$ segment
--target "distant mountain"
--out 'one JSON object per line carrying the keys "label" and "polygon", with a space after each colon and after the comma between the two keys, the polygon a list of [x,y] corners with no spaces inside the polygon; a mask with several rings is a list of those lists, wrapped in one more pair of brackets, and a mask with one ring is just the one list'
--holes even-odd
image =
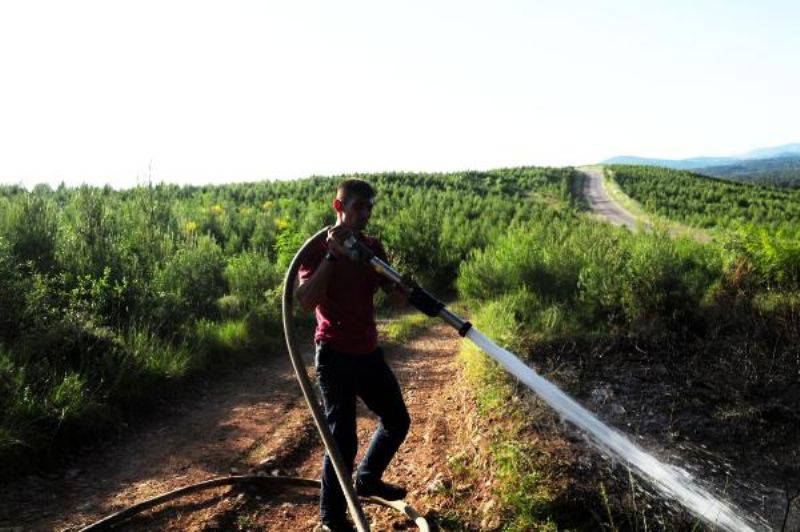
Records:
{"label": "distant mountain", "polygon": [[647,158],[632,156],[618,156],[602,161],[602,164],[644,165],[665,167],[684,170],[701,168],[709,166],[719,166],[739,161],[739,159],[728,157],[700,157],[676,160],[677,159],[665,159]]}
{"label": "distant mountain", "polygon": [[651,165],[685,170],[732,165],[751,160],[779,158],[786,156],[800,156],[800,143],[793,143],[780,146],[755,149],[739,156],[721,157],[710,157],[706,156],[683,159],[669,159],[647,158],[632,156],[621,156],[613,157],[602,162],[604,164],[618,164]]}
{"label": "distant mountain", "polygon": [[[739,161],[732,164],[707,167],[695,170],[705,175],[739,181],[785,187],[800,187],[800,151],[796,154],[769,158],[762,158]],[[800,145],[793,145],[799,148]]]}
{"label": "distant mountain", "polygon": [[741,157],[744,159],[759,159],[776,158],[795,155],[800,157],[800,143],[793,143],[775,147],[755,149],[748,152]]}

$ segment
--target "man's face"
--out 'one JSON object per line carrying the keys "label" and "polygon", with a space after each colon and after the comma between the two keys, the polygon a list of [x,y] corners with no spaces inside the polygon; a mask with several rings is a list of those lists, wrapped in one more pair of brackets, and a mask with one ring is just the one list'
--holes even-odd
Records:
{"label": "man's face", "polygon": [[374,202],[374,198],[367,198],[357,195],[351,195],[343,201],[338,199],[334,200],[334,205],[339,215],[339,219],[342,224],[361,232],[366,226],[370,218]]}

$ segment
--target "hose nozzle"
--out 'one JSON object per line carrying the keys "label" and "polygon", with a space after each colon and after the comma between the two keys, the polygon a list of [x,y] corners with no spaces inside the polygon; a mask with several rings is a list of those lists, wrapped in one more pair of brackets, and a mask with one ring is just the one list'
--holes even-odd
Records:
{"label": "hose nozzle", "polygon": [[357,240],[356,235],[350,234],[343,242],[344,247],[350,259],[359,262],[366,262],[372,259],[374,253],[366,246]]}

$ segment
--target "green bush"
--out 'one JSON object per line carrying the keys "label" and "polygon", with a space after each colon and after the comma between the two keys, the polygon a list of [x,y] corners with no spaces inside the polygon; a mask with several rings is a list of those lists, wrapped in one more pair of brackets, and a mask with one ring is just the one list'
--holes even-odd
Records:
{"label": "green bush", "polygon": [[57,211],[51,201],[35,195],[26,195],[20,197],[15,201],[0,205],[0,234],[4,235],[9,243],[11,252],[19,264],[32,266],[36,270],[42,272],[52,271],[55,267],[55,256],[58,227]]}
{"label": "green bush", "polygon": [[434,274],[440,266],[440,234],[441,221],[435,209],[421,197],[415,197],[405,205],[400,207],[394,214],[391,223],[383,225],[382,234],[384,244],[390,251],[395,264],[398,268],[410,274],[424,284],[429,285],[436,281]]}
{"label": "green bush", "polygon": [[55,411],[60,422],[70,421],[75,419],[79,419],[84,410],[90,405],[90,396],[85,377],[75,372],[68,372],[59,383],[54,386],[50,391],[49,396],[49,402],[51,406]]}
{"label": "green bush", "polygon": [[164,340],[146,328],[132,326],[123,332],[107,350],[104,357],[97,363],[101,370],[102,396],[112,405],[135,410],[157,398],[161,387],[167,382],[176,382],[191,372],[194,367],[202,367],[202,361],[197,361],[198,355],[190,350],[187,341],[172,342]]}
{"label": "green bush", "polygon": [[154,282],[156,289],[163,297],[159,314],[162,321],[172,320],[178,323],[185,323],[193,318],[212,317],[217,313],[216,301],[225,293],[225,281],[223,275],[225,260],[221,249],[211,237],[203,235],[197,238],[186,246],[180,249],[171,257],[157,274]]}
{"label": "green bush", "polygon": [[119,207],[114,197],[107,192],[84,186],[75,193],[65,207],[62,216],[61,234],[58,243],[57,250],[58,260],[61,268],[74,277],[87,275],[96,278],[101,277],[105,268],[110,268],[114,275],[122,275],[126,262],[119,244],[122,236],[116,215]]}
{"label": "green bush", "polygon": [[674,239],[665,234],[644,235],[633,240],[629,260],[623,271],[623,308],[629,323],[649,323],[660,320],[689,327],[700,319],[700,304],[707,290],[721,275],[721,265],[713,249],[686,238]]}
{"label": "green bush", "polygon": [[738,227],[726,237],[725,244],[731,256],[731,261],[746,259],[758,275],[762,288],[772,290],[797,290],[800,286],[800,241],[792,234],[787,235],[785,231],[772,232],[763,227],[751,225],[743,225]]}
{"label": "green bush", "polygon": [[8,340],[16,337],[19,330],[19,310],[20,302],[25,300],[25,291],[23,287],[23,282],[14,257],[6,240],[0,235],[0,339]]}
{"label": "green bush", "polygon": [[475,252],[467,263],[462,265],[457,284],[460,293],[468,299],[485,300],[523,288],[538,295],[544,302],[569,300],[577,294],[577,282],[580,265],[577,259],[564,244],[564,238],[570,229],[566,224],[552,223],[548,225],[511,227],[508,232],[483,250]]}
{"label": "green bush", "polygon": [[265,303],[268,291],[280,285],[282,281],[282,273],[275,263],[271,263],[265,255],[259,252],[247,251],[229,258],[224,273],[224,277],[231,295],[235,296],[240,302],[244,309],[251,310]]}

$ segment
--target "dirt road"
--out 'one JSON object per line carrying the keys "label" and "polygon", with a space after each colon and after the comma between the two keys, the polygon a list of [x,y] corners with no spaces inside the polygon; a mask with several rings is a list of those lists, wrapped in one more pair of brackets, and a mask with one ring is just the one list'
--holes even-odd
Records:
{"label": "dirt road", "polygon": [[[323,452],[285,353],[274,353],[266,362],[197,386],[196,394],[162,409],[154,418],[104,449],[76,459],[68,468],[43,476],[30,476],[12,485],[0,485],[0,527],[20,527],[24,530],[75,530],[124,507],[169,490],[212,477],[235,473],[246,474],[266,460],[267,474],[293,474],[313,478],[318,477]],[[404,346],[386,345],[386,355],[401,382],[412,419],[411,433],[386,476],[411,488],[408,500],[423,513],[437,498],[426,493],[426,487],[436,475],[446,471],[446,457],[456,441],[448,436],[464,422],[461,411],[470,401],[453,395],[452,381],[459,371],[455,356],[461,339],[444,325],[436,325]],[[316,493],[261,493],[238,491],[227,487],[191,495],[152,510],[128,522],[124,530],[206,530],[239,529],[276,530],[310,530],[317,521]],[[384,529],[405,521],[385,509],[367,508],[376,529]],[[376,420],[363,408],[359,412],[359,438],[363,450]],[[306,346],[306,360],[311,363],[311,349]]]}
{"label": "dirt road", "polygon": [[636,229],[637,221],[635,217],[612,199],[608,194],[603,184],[603,176],[601,167],[583,167],[578,169],[588,177],[585,181],[583,193],[588,203],[591,210],[598,215],[615,225],[624,225],[632,229]]}

